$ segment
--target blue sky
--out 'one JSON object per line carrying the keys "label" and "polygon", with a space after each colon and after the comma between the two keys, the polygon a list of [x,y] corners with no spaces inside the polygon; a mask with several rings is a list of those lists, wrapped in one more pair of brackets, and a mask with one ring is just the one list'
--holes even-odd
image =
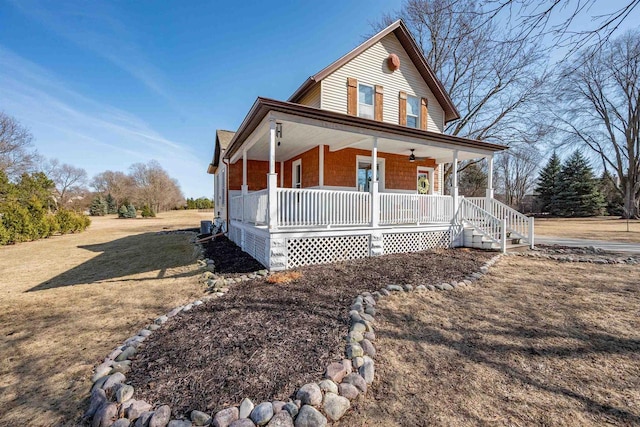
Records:
{"label": "blue sky", "polygon": [[0,2],[0,110],[15,117],[32,131],[36,148],[42,155],[85,168],[91,176],[105,170],[125,170],[133,163],[156,159],[180,184],[187,197],[212,196],[213,178],[205,172],[212,155],[215,129],[236,129],[258,95],[284,100],[307,78],[360,43],[382,13],[399,8],[400,1],[376,0],[319,3],[303,2],[272,2],[44,1],[17,0]]}

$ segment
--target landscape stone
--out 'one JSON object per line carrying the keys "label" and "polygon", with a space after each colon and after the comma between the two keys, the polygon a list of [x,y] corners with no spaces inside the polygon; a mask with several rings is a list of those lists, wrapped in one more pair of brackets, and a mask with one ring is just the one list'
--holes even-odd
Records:
{"label": "landscape stone", "polygon": [[429,291],[435,291],[436,289],[437,288],[433,285],[430,284],[426,286]]}
{"label": "landscape stone", "polygon": [[149,424],[151,419],[155,413],[156,412],[150,411],[146,411],[148,412],[143,412],[138,418],[135,423],[135,427],[149,427]]}
{"label": "landscape stone", "polygon": [[356,323],[362,320],[361,314],[354,310],[353,310],[349,312],[351,324],[352,323]]}
{"label": "landscape stone", "polygon": [[186,420],[171,420],[168,425],[167,427],[191,427],[192,425],[192,423],[190,421]]}
{"label": "landscape stone", "polygon": [[351,384],[358,388],[362,393],[366,393],[367,389],[367,384],[364,378],[358,374],[354,372],[354,373],[348,375],[343,379],[343,383],[346,383]]}
{"label": "landscape stone", "polygon": [[315,383],[311,383],[303,385],[296,394],[296,398],[300,400],[302,404],[314,406],[320,406],[322,402],[322,393],[319,386]]}
{"label": "landscape stone", "polygon": [[352,384],[348,383],[342,383],[338,385],[339,394],[345,397],[350,400],[354,399],[359,395],[359,391],[357,387]]}
{"label": "landscape stone", "polygon": [[238,420],[239,416],[239,411],[237,407],[231,407],[222,410],[216,413],[213,419],[212,425],[215,427],[227,427],[234,421]]}
{"label": "landscape stone", "polygon": [[364,356],[364,364],[359,369],[360,375],[363,377],[367,384],[371,384],[373,382],[375,374],[375,365],[373,360],[369,356]]}
{"label": "landscape stone", "polygon": [[115,393],[116,401],[119,403],[121,403],[128,400],[132,398],[134,393],[134,389],[132,386],[128,385],[123,385],[117,389]]}
{"label": "landscape stone", "polygon": [[101,406],[107,402],[106,394],[104,390],[100,388],[94,388],[91,392],[89,407],[83,416],[87,419],[93,417],[97,411]]}
{"label": "landscape stone", "polygon": [[171,318],[172,317],[176,316],[183,308],[183,306],[180,306],[173,309],[168,313],[167,312],[167,317]]}
{"label": "landscape stone", "polygon": [[254,408],[255,406],[252,401],[248,398],[246,398],[242,400],[242,401],[239,408],[239,418],[248,418],[251,412]]}
{"label": "landscape stone", "polygon": [[386,289],[382,289],[378,292],[382,293],[380,294],[386,296],[390,295],[390,292]]}
{"label": "landscape stone", "polygon": [[409,284],[405,284],[404,287],[405,290],[409,292],[412,291],[413,291],[413,286]]}
{"label": "landscape stone", "polygon": [[111,373],[112,368],[111,366],[111,362],[105,362],[95,368],[95,372],[91,379],[92,383],[96,382],[99,379]]}
{"label": "landscape stone", "polygon": [[267,425],[267,427],[294,427],[293,417],[286,411],[280,411],[273,416]]}
{"label": "landscape stone", "polygon": [[103,390],[107,391],[112,389],[116,384],[118,384],[122,383],[126,379],[124,375],[120,372],[116,372],[116,373],[109,375],[106,379],[102,386],[101,386]]}
{"label": "landscape stone", "polygon": [[155,319],[154,323],[158,324],[159,325],[163,324],[167,322],[168,318],[166,315],[163,315]]}
{"label": "landscape stone", "polygon": [[360,303],[356,303],[352,305],[351,305],[350,309],[351,311],[355,311],[359,312],[363,311],[363,305]]}
{"label": "landscape stone", "polygon": [[192,412],[191,410],[190,418],[192,422],[195,426],[203,426],[207,425],[211,422],[212,418],[209,414],[197,410],[193,410]]}
{"label": "landscape stone", "polygon": [[114,362],[111,369],[110,374],[112,374],[118,372],[125,374],[131,370],[131,361],[129,360],[125,360],[121,362]]}
{"label": "landscape stone", "polygon": [[351,373],[353,370],[353,365],[351,360],[349,359],[343,359],[341,363],[342,363],[345,369],[347,375]]}
{"label": "landscape stone", "polygon": [[363,314],[367,314],[371,316],[375,316],[376,312],[375,308],[373,306],[369,306],[365,308],[365,313]]}
{"label": "landscape stone", "polygon": [[416,286],[416,291],[426,291],[427,289],[425,285],[420,285]]}
{"label": "landscape stone", "polygon": [[347,374],[347,372],[343,363],[338,362],[334,362],[328,365],[325,373],[325,377],[331,380],[335,383],[340,383]]}
{"label": "landscape stone", "polygon": [[390,284],[386,286],[386,289],[389,291],[404,292],[403,286]]}
{"label": "landscape stone", "polygon": [[105,403],[97,410],[93,418],[92,423],[92,427],[110,427],[117,418],[118,413],[118,409],[116,403]]}
{"label": "landscape stone", "polygon": [[364,361],[362,357],[357,357],[353,359],[353,367],[356,369],[360,368],[363,365]]}
{"label": "landscape stone", "polygon": [[353,343],[347,345],[346,351],[346,355],[347,357],[352,359],[356,357],[360,357],[364,355],[364,352],[361,346],[357,344]]}
{"label": "landscape stone", "polygon": [[350,408],[350,404],[349,400],[345,397],[332,393],[326,393],[324,397],[323,403],[323,407],[324,411],[328,416],[331,420],[336,421],[340,419],[346,412]]}
{"label": "landscape stone", "polygon": [[183,307],[182,311],[186,312],[189,311],[193,308],[193,304],[188,304]]}
{"label": "landscape stone", "polygon": [[370,295],[364,297],[364,301],[369,305],[371,306],[375,306],[376,304],[376,302],[374,298]]}
{"label": "landscape stone", "polygon": [[364,338],[370,341],[375,341],[375,339],[376,337],[374,332],[367,332],[364,334]]}
{"label": "landscape stone", "polygon": [[280,412],[286,403],[287,402],[279,401],[273,401],[272,404],[274,414]]}
{"label": "landscape stone", "polygon": [[364,354],[373,357],[375,357],[376,353],[375,347],[373,345],[368,339],[364,339],[359,343],[362,348],[364,352]]}
{"label": "landscape stone", "polygon": [[372,322],[375,320],[373,316],[373,315],[366,313],[362,313],[361,318],[361,319],[366,321],[368,322]]}
{"label": "landscape stone", "polygon": [[[318,385],[319,385],[320,389],[325,392],[338,393],[338,389],[337,384],[333,381],[329,379],[325,379],[325,380],[320,381]],[[346,376],[346,372],[345,372],[341,379],[345,376]],[[342,365],[341,362],[340,365]]]}
{"label": "landscape stone", "polygon": [[289,402],[284,405],[283,410],[289,413],[292,418],[296,417],[299,411],[298,407],[295,403]]}
{"label": "landscape stone", "polygon": [[136,348],[130,345],[131,346],[127,346],[116,358],[115,361],[118,362],[128,359],[136,353]]}
{"label": "landscape stone", "polygon": [[150,411],[152,408],[152,406],[146,402],[141,400],[132,400],[125,412],[126,417],[132,420],[136,420],[142,413]]}
{"label": "landscape stone", "polygon": [[376,298],[381,298],[383,296],[381,292],[377,291],[376,291],[372,293],[372,296]]}
{"label": "landscape stone", "polygon": [[358,343],[364,339],[362,332],[354,331],[350,331],[347,335],[347,342],[350,343]]}
{"label": "landscape stone", "polygon": [[152,325],[148,325],[147,328],[149,330],[154,331],[160,328],[160,325],[156,324],[150,324]]}
{"label": "landscape stone", "polygon": [[444,283],[442,285],[442,289],[445,290],[449,291],[455,289],[450,284]]}
{"label": "landscape stone", "polygon": [[269,402],[263,402],[256,406],[252,411],[250,415],[250,419],[258,426],[262,426],[267,424],[271,419],[274,415],[273,405]]}
{"label": "landscape stone", "polygon": [[355,323],[353,323],[350,328],[350,331],[364,333],[366,330],[367,329],[365,323],[359,322]]}
{"label": "landscape stone", "polygon": [[171,413],[171,408],[167,405],[163,405],[156,409],[156,410],[153,414],[149,419],[148,427],[166,427],[170,421]]}
{"label": "landscape stone", "polygon": [[112,427],[129,427],[131,424],[130,420],[126,418],[121,418],[117,420],[115,420],[117,421],[110,426]]}
{"label": "landscape stone", "polygon": [[229,423],[229,427],[255,427],[255,424],[250,419],[246,418],[241,418],[235,421],[233,421],[230,425]]}
{"label": "landscape stone", "polygon": [[325,427],[327,424],[327,419],[318,410],[313,407],[309,405],[305,405],[301,407],[299,412],[295,420],[295,427]]}

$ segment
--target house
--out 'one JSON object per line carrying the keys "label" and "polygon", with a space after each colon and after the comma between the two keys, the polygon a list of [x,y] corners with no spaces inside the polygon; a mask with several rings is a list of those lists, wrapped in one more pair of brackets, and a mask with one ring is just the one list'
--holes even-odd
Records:
{"label": "house", "polygon": [[[459,113],[402,21],[397,21],[304,82],[287,101],[258,98],[236,132],[217,131],[213,159],[207,171],[215,175],[215,198],[217,215],[230,239],[271,270],[393,253],[402,253],[438,247],[471,246],[505,250],[509,242],[533,245],[533,220],[493,199],[492,171],[494,154],[507,148],[500,145],[443,134],[446,123],[459,118]],[[489,176],[486,198],[460,198],[457,188],[457,165],[461,160],[488,158]],[[445,194],[443,165],[452,164],[452,188]]]}

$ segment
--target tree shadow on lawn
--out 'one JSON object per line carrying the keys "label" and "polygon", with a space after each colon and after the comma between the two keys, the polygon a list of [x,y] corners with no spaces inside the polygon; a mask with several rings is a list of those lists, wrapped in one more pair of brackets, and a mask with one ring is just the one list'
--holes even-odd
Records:
{"label": "tree shadow on lawn", "polygon": [[[424,321],[413,315],[384,309],[384,323],[391,324],[394,328],[378,328],[377,335],[401,343],[414,343],[413,351],[423,353],[425,343],[437,352],[443,350],[458,357],[447,356],[447,361],[434,362],[441,368],[443,363],[450,363],[453,370],[468,370],[470,365],[483,366],[507,378],[514,388],[533,389],[553,395],[553,399],[566,398],[580,402],[583,411],[601,419],[625,425],[640,425],[640,416],[625,408],[597,400],[598,391],[590,388],[613,387],[614,393],[621,394],[636,387],[637,377],[622,377],[626,371],[616,371],[609,376],[605,370],[608,365],[617,365],[619,361],[613,360],[603,364],[599,378],[581,376],[579,364],[586,363],[587,370],[591,362],[600,356],[607,355],[632,357],[640,352],[640,339],[617,337],[573,317],[560,327],[532,321],[541,315],[532,308],[514,313],[501,313],[505,320],[496,322],[495,316],[480,314],[464,321],[454,317],[449,318],[446,325]],[[527,359],[532,363],[555,365],[555,375],[551,377],[536,378],[536,373],[526,369],[524,365],[513,362],[517,359]],[[445,310],[445,306],[430,302],[430,308],[437,312]],[[515,408],[502,408],[515,417],[522,419]],[[561,340],[570,341],[563,344],[545,344],[544,340],[555,342]],[[563,372],[562,362],[571,365],[569,372]],[[465,416],[472,419],[480,420],[468,411]],[[591,389],[592,396],[579,392]],[[541,405],[545,402],[531,401],[531,405]],[[516,325],[524,321],[531,321],[528,325]],[[478,310],[468,305],[463,310]],[[504,380],[498,379],[500,386],[505,387]],[[441,353],[435,358],[443,358]],[[425,357],[433,356],[433,352]]]}
{"label": "tree shadow on lawn", "polygon": [[[182,272],[170,270],[186,266],[194,262],[194,247],[184,235],[166,234],[159,234],[154,232],[129,236],[101,244],[87,245],[77,247],[100,254],[89,260],[31,288],[25,292],[32,292],[75,285],[129,281],[142,281],[154,279],[189,277],[197,274],[197,271]],[[127,277],[157,271],[156,277],[131,278]]]}

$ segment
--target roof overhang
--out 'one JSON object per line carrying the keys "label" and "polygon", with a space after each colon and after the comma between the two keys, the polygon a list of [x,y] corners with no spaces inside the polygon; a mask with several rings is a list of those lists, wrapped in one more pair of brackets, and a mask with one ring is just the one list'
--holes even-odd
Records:
{"label": "roof overhang", "polygon": [[314,85],[322,80],[344,65],[389,34],[394,33],[425,81],[444,110],[446,122],[458,119],[460,115],[450,97],[442,84],[428,64],[420,48],[415,41],[410,32],[402,20],[398,20],[393,23],[366,41],[319,72],[309,78],[298,88],[288,100],[290,102],[297,102],[312,89]]}
{"label": "roof overhang", "polygon": [[320,144],[328,144],[332,151],[346,147],[369,149],[374,137],[378,138],[380,151],[409,154],[411,148],[419,150],[424,147],[423,154],[419,151],[415,153],[419,157],[427,152],[436,152],[441,154],[429,156],[440,162],[450,161],[455,150],[460,153],[459,160],[485,157],[508,148],[506,146],[402,126],[343,114],[292,103],[263,98],[258,98],[233,138],[223,157],[234,163],[241,157],[244,151],[251,152],[255,159],[265,159],[264,155],[268,149],[270,120],[287,124],[288,128],[284,130],[285,136],[282,146],[277,149],[279,161],[285,160]]}
{"label": "roof overhang", "polygon": [[233,137],[235,132],[224,130],[216,130],[216,140],[214,146],[214,152],[212,160],[209,164],[207,169],[207,173],[211,174],[215,174],[218,168],[222,153],[226,150]]}

